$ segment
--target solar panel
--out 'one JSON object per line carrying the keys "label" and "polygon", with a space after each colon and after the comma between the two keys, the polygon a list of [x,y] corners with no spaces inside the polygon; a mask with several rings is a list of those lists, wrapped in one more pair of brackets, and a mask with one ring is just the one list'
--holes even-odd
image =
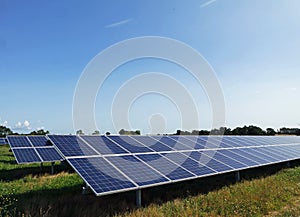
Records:
{"label": "solar panel", "polygon": [[138,187],[124,175],[104,159],[101,156],[96,158],[81,158],[67,159],[70,164],[76,171],[89,185],[96,195],[100,195],[107,194],[111,192],[117,192],[125,189],[130,190],[135,189]]}
{"label": "solar panel", "polygon": [[55,149],[56,148],[50,147],[42,147],[40,148],[36,148],[36,150],[42,159],[42,162],[50,162],[61,161],[62,159],[62,158],[59,154]]}
{"label": "solar panel", "polygon": [[132,138],[141,143],[147,147],[151,148],[151,150],[153,150],[157,152],[167,151],[171,151],[173,149],[169,146],[168,146],[160,141],[155,139],[148,136],[133,136]]}
{"label": "solar panel", "polygon": [[285,138],[281,137],[237,136],[224,136],[226,137],[215,136],[138,136],[49,136],[55,147],[65,156],[67,160],[93,190],[97,195],[101,195],[105,194],[142,188],[217,174],[245,169],[287,161],[300,158],[300,141],[299,137],[291,137]]}
{"label": "solar panel", "polygon": [[131,153],[142,153],[149,152],[153,152],[155,151],[147,147],[141,143],[135,140],[129,136],[109,136],[108,138],[115,142],[116,143],[124,149],[129,151]]}
{"label": "solar panel", "polygon": [[48,139],[44,136],[27,136],[27,137],[30,141],[31,143],[34,147],[49,146],[52,144],[50,142],[50,145]]}
{"label": "solar panel", "polygon": [[8,143],[6,139],[4,138],[0,138],[0,145],[4,145]]}
{"label": "solar panel", "polygon": [[182,167],[199,177],[205,176],[216,173],[216,171],[202,164],[198,161],[196,161],[193,159],[189,157],[191,153],[192,152],[185,152],[183,153],[172,153],[164,154],[164,158],[165,157],[170,160],[177,163]]}
{"label": "solar panel", "polygon": [[10,147],[14,148],[21,147],[32,147],[32,145],[29,141],[26,136],[7,136],[7,137]]}
{"label": "solar panel", "polygon": [[177,164],[158,154],[146,154],[142,155],[136,155],[139,159],[143,161],[150,166],[158,171],[162,174],[163,174],[171,180],[175,180],[188,179],[192,177],[197,176],[196,175]]}
{"label": "solar panel", "polygon": [[80,136],[82,139],[86,141],[86,142],[100,153],[103,155],[108,154],[118,154],[129,153],[129,152],[105,136]]}
{"label": "solar panel", "polygon": [[185,143],[189,142],[190,143],[192,142],[188,140],[186,141],[183,137],[173,136],[152,136],[152,138],[153,138],[164,144],[168,146],[174,150],[190,150],[191,148],[191,146],[187,146],[189,145]]}
{"label": "solar panel", "polygon": [[63,155],[67,157],[72,156],[84,156],[97,155],[98,153],[91,147],[78,136],[70,135],[63,136],[61,135],[50,135],[48,136],[52,143],[56,145]]}
{"label": "solar panel", "polygon": [[16,158],[18,164],[27,163],[32,163],[41,162],[41,160],[40,158],[34,149],[35,148],[23,148],[19,149],[12,149],[13,153]]}
{"label": "solar panel", "polygon": [[18,164],[28,163],[49,162],[59,161],[64,160],[54,147],[52,147],[45,136],[8,136],[8,142],[12,150]]}
{"label": "solar panel", "polygon": [[110,157],[105,158],[108,160],[114,165],[121,171],[125,174],[138,185],[141,186],[152,186],[160,183],[169,182],[169,180],[162,174],[152,168],[134,156],[114,156]]}

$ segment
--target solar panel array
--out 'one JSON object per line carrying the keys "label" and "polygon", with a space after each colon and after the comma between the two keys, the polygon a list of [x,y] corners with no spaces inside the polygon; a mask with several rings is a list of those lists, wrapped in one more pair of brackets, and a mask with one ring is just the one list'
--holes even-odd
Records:
{"label": "solar panel array", "polygon": [[8,144],[9,144],[18,164],[28,163],[49,162],[61,161],[63,159],[53,146],[48,140],[46,136],[7,136]]}
{"label": "solar panel array", "polygon": [[6,139],[7,138],[0,138],[0,145],[4,145],[9,143],[7,141]]}
{"label": "solar panel array", "polygon": [[300,158],[300,137],[292,136],[285,137],[251,136],[227,136],[223,137],[213,136],[110,136],[73,136],[49,135],[48,137],[70,164],[93,190],[96,195],[101,195],[158,185],[186,180],[250,168],[293,160]]}

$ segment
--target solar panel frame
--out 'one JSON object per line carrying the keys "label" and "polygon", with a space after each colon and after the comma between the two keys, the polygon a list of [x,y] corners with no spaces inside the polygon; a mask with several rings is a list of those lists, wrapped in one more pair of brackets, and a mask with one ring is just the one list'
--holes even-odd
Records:
{"label": "solar panel frame", "polygon": [[61,156],[54,147],[38,147],[34,149],[38,152],[38,153],[40,157],[42,160],[42,162],[52,162],[61,161],[64,159]]}
{"label": "solar panel frame", "polygon": [[41,136],[35,135],[33,136],[26,136],[34,148],[35,147],[39,147],[50,146],[48,142],[49,140],[45,137],[47,136]]}
{"label": "solar panel frame", "polygon": [[[164,175],[170,180],[174,182],[177,181],[187,180],[195,178],[196,174],[193,173],[184,168],[180,165],[161,154],[157,154],[156,153],[152,154],[144,154],[134,155],[138,158],[144,162],[148,165],[160,172],[160,173]],[[157,161],[153,161],[153,156],[157,156],[158,157]],[[169,171],[168,175],[167,171]]]}
{"label": "solar panel frame", "polygon": [[[113,154],[126,154],[130,153],[129,151],[120,146],[115,142],[111,140],[106,136],[92,136],[84,135],[79,137],[82,139],[96,150],[102,155]],[[101,150],[99,145],[95,143],[99,142],[101,146],[101,147],[105,147],[104,151],[103,148]]]}
{"label": "solar panel frame", "polygon": [[40,163],[41,161],[41,159],[37,152],[36,152],[34,148],[29,148],[25,147],[23,148],[13,148],[12,151],[15,157],[18,164],[33,163]]}
{"label": "solar panel frame", "polygon": [[[124,188],[115,189],[110,191],[100,191],[95,188],[94,183],[91,184],[83,172],[79,171],[79,167],[76,167],[75,163],[76,161],[85,160],[101,160],[105,163],[105,167],[107,167],[107,166],[113,170],[114,170],[114,174],[118,174],[119,176],[123,176],[124,179],[128,179],[126,180],[132,184],[130,186],[128,182],[128,186],[126,189],[125,187],[126,191],[127,191],[139,189],[139,186],[131,180],[117,168],[103,157],[91,157],[87,158],[71,158],[67,159],[67,161],[80,176],[89,186],[96,196],[101,196],[114,193],[124,192],[124,189]],[[92,170],[92,173],[96,173],[98,174],[97,177],[99,177],[99,171],[97,170]]]}
{"label": "solar panel frame", "polygon": [[[142,188],[160,185],[163,183],[169,183],[172,181],[169,179],[154,168],[147,164],[143,161],[133,155],[129,155],[127,156],[112,156],[104,157],[112,164],[128,177],[136,183],[139,187],[144,187]],[[137,173],[142,174],[143,174],[147,181],[145,181],[139,180],[141,176],[139,178]],[[129,164],[122,164],[121,162],[127,161],[138,162],[137,164],[133,165],[133,163]],[[155,181],[154,179],[153,181],[152,177],[156,177]],[[142,171],[140,170],[144,171],[142,173],[138,173]]]}
{"label": "solar panel frame", "polygon": [[85,141],[81,139],[81,137],[73,135],[48,135],[49,140],[55,145],[62,155],[66,158],[74,156],[94,156],[99,155],[99,152],[92,147]]}
{"label": "solar panel frame", "polygon": [[[84,158],[85,159],[92,159],[102,157],[129,180],[137,185],[134,189],[138,189],[165,184],[207,176],[220,174],[230,172],[238,171],[250,168],[285,162],[294,159],[300,159],[293,154],[293,150],[297,150],[300,154],[300,144],[296,145],[292,143],[290,144],[281,144],[281,139],[275,138],[269,141],[276,141],[275,144],[269,142],[268,138],[264,139],[262,143],[256,141],[260,137],[237,137],[233,136],[224,138],[220,137],[210,137],[200,136],[202,137],[184,136],[179,142],[179,137],[173,136],[160,137],[156,136],[151,136],[150,138],[160,142],[163,147],[167,146],[170,147],[166,149],[159,147],[154,149],[149,146],[139,138],[134,136],[127,136],[128,140],[136,142],[141,149],[138,148],[135,150],[131,148],[127,149],[128,145],[121,144],[126,136],[118,136],[112,137],[108,137],[118,147],[122,147],[128,153],[107,153],[105,154],[100,151],[95,155],[83,156],[68,156],[67,161]],[[164,174],[162,170],[145,160],[146,158],[150,159],[152,155],[158,156],[175,166],[194,175],[192,177],[173,179]],[[136,172],[135,170],[142,171],[142,168],[130,166],[122,164],[116,160],[122,158],[129,160],[138,160],[144,166],[157,175],[158,179],[147,182],[138,181],[136,175],[130,174],[131,171]],[[189,155],[189,153],[198,153],[198,156],[204,156],[208,157],[213,151],[216,156],[204,166],[214,172],[198,175],[187,168],[189,163],[192,170],[194,164],[199,162],[195,156]],[[209,149],[196,149],[192,149],[191,145],[195,140],[203,145],[207,140],[209,143],[220,142],[220,146],[211,144],[207,144]],[[180,164],[175,159],[168,158],[168,155],[182,155],[186,157],[186,165]],[[278,155],[283,150],[287,150],[283,157]],[[184,145],[181,140],[190,141],[189,145]],[[118,192],[127,191],[128,188],[110,192]],[[176,149],[174,144],[180,144],[180,148]],[[123,140],[116,140],[111,138],[120,138]],[[245,146],[237,144],[241,141]],[[161,138],[168,138],[163,141],[162,143]],[[144,160],[141,156],[147,156]],[[233,141],[229,144],[231,137]],[[200,161],[200,166],[204,163]],[[95,195],[104,195],[99,193]]]}
{"label": "solar panel frame", "polygon": [[128,151],[130,152],[128,153],[146,153],[155,152],[154,150],[149,147],[147,147],[143,144],[135,140],[130,136],[110,136],[106,137],[108,138],[112,141],[116,143],[121,147]]}
{"label": "solar panel frame", "polygon": [[155,151],[156,152],[171,151],[173,150],[174,152],[174,149],[161,142],[160,141],[148,136],[131,136],[131,138],[132,138],[140,143],[141,143],[145,146],[150,148],[150,149]]}
{"label": "solar panel frame", "polygon": [[[36,143],[38,143],[38,141],[44,141],[44,143],[47,139],[46,136],[9,136],[8,138],[8,142],[18,164],[40,163],[52,162],[57,161],[61,161],[64,159],[63,158],[53,146],[40,146],[42,145]],[[60,156],[59,160],[57,156],[55,159],[51,160],[47,160],[47,155],[45,152],[45,150],[51,150],[51,154],[49,151],[48,155],[52,155],[52,157],[55,153],[56,151],[56,156],[58,155]],[[43,153],[41,157],[41,153],[36,149],[45,149]],[[33,138],[35,146],[32,143],[32,138]],[[23,160],[26,158],[27,157],[27,160]],[[22,155],[26,155],[26,157],[24,156]],[[35,157],[38,156],[38,158]],[[47,148],[52,148],[50,149]]]}
{"label": "solar panel frame", "polygon": [[[9,144],[11,148],[20,148],[25,147],[29,148],[33,147],[29,140],[28,140],[26,136],[7,136],[7,139]],[[21,140],[23,141],[20,141]]]}

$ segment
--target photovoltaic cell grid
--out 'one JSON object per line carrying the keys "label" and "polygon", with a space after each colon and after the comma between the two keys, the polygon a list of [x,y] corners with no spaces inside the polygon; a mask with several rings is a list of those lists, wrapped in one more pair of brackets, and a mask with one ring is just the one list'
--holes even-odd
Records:
{"label": "photovoltaic cell grid", "polygon": [[0,145],[3,145],[8,144],[7,140],[4,138],[0,138]]}
{"label": "photovoltaic cell grid", "polygon": [[203,136],[89,136],[48,136],[51,140],[66,157],[67,160],[91,188],[96,195],[101,195],[158,185],[191,179],[240,170],[298,159],[300,158],[300,137],[278,137],[238,136],[213,137]]}
{"label": "photovoltaic cell grid", "polygon": [[63,159],[61,156],[52,145],[45,136],[7,136],[8,144],[9,144],[18,164],[30,163],[49,162],[60,161]]}

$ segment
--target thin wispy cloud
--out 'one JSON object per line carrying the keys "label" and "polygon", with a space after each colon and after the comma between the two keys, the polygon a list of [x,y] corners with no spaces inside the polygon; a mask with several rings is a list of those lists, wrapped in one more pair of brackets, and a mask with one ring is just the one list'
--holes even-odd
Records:
{"label": "thin wispy cloud", "polygon": [[208,6],[217,1],[218,0],[210,0],[200,5],[201,8],[207,7]]}
{"label": "thin wispy cloud", "polygon": [[110,24],[104,27],[107,28],[112,28],[120,26],[128,23],[132,21],[134,19],[130,18],[128,19],[127,19],[114,23]]}

